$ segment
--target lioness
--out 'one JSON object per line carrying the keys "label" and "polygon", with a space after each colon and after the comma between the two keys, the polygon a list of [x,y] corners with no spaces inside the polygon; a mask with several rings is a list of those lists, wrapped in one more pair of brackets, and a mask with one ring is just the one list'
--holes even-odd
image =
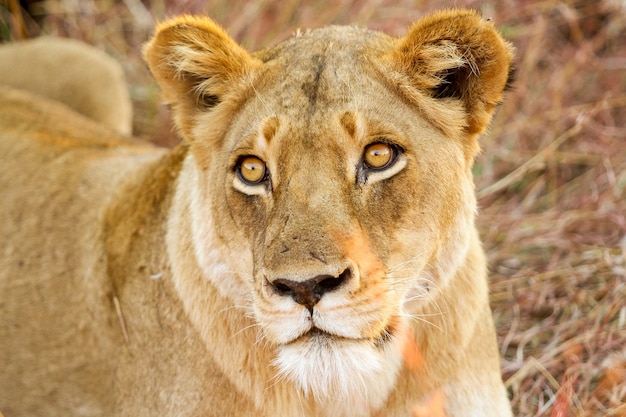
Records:
{"label": "lioness", "polygon": [[472,11],[448,10],[419,19],[402,39],[355,27],[330,27],[299,33],[279,45],[249,54],[208,18],[183,16],[160,24],[144,55],[171,108],[184,143],[171,152],[127,139],[58,103],[6,87],[0,91],[1,176],[0,347],[0,409],[8,416],[410,416],[436,395],[448,416],[511,416],[500,374],[495,332],[488,303],[485,259],[474,225],[476,206],[471,166],[478,149],[477,136],[485,130],[507,84],[513,51],[491,24]]}

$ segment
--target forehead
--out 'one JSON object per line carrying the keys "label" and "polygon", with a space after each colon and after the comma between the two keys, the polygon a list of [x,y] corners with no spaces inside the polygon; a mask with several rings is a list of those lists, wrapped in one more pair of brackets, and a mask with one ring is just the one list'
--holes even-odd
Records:
{"label": "forehead", "polygon": [[352,101],[358,92],[359,96],[370,90],[375,73],[371,63],[391,48],[392,39],[384,34],[360,28],[341,26],[331,26],[296,35],[278,45],[259,52],[255,56],[265,63],[257,80],[259,93],[271,93],[272,105],[286,114],[296,113],[301,117],[304,113],[312,116],[318,113],[322,113],[332,105],[336,109],[336,105]]}
{"label": "forehead", "polygon": [[299,32],[290,38],[274,46],[258,51],[252,55],[266,63],[278,63],[296,68],[307,69],[313,60],[316,64],[322,63],[318,59],[334,61],[348,61],[372,54],[382,53],[390,49],[394,39],[383,33],[363,28],[348,26],[329,26],[304,32]]}

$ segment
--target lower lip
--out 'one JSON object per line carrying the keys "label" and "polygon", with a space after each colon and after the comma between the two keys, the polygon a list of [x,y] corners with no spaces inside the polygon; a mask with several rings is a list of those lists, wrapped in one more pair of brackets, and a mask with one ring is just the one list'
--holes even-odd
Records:
{"label": "lower lip", "polygon": [[330,333],[316,327],[313,328],[296,340],[308,339],[323,340],[331,339],[340,341],[342,340],[355,342],[360,341],[373,342],[377,348],[383,348],[393,337],[397,328],[397,317],[393,317],[388,324],[384,331],[378,336],[374,338],[362,338],[358,339],[352,338],[348,338]]}

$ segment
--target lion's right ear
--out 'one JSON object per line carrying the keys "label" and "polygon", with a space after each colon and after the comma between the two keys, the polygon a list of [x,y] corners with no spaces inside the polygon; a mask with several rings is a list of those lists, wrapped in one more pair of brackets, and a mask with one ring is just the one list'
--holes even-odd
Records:
{"label": "lion's right ear", "polygon": [[163,91],[165,99],[172,109],[176,124],[185,138],[190,139],[194,116],[201,111],[205,111],[219,104],[230,91],[236,90],[236,86],[244,80],[246,76],[255,66],[255,60],[241,47],[218,25],[211,19],[204,17],[181,16],[158,25],[155,35],[144,47],[144,56],[152,73]]}

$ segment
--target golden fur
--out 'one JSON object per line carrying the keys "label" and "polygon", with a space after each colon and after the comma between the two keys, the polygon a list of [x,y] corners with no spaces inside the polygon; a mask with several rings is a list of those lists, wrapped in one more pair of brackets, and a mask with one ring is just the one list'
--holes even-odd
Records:
{"label": "golden fur", "polygon": [[[298,34],[278,45],[249,55],[208,18],[180,17],[161,24],[145,49],[145,57],[171,108],[185,142],[171,152],[128,140],[50,100],[5,87],[0,92],[1,199],[0,306],[0,408],[8,416],[389,416],[432,415],[453,416],[511,416],[500,374],[498,352],[488,299],[485,258],[474,226],[475,202],[471,165],[478,148],[477,137],[485,129],[506,85],[513,51],[490,24],[471,11],[448,10],[418,20],[403,39],[353,27],[329,27]],[[374,142],[392,157],[380,169],[365,161]],[[264,175],[250,182],[241,165],[250,161]]]}
{"label": "golden fur", "polygon": [[132,134],[132,108],[123,70],[116,61],[104,53],[79,41],[69,39],[50,37],[42,37],[3,45],[0,49],[0,84],[32,92],[66,104],[82,114],[106,125],[125,135]]}

